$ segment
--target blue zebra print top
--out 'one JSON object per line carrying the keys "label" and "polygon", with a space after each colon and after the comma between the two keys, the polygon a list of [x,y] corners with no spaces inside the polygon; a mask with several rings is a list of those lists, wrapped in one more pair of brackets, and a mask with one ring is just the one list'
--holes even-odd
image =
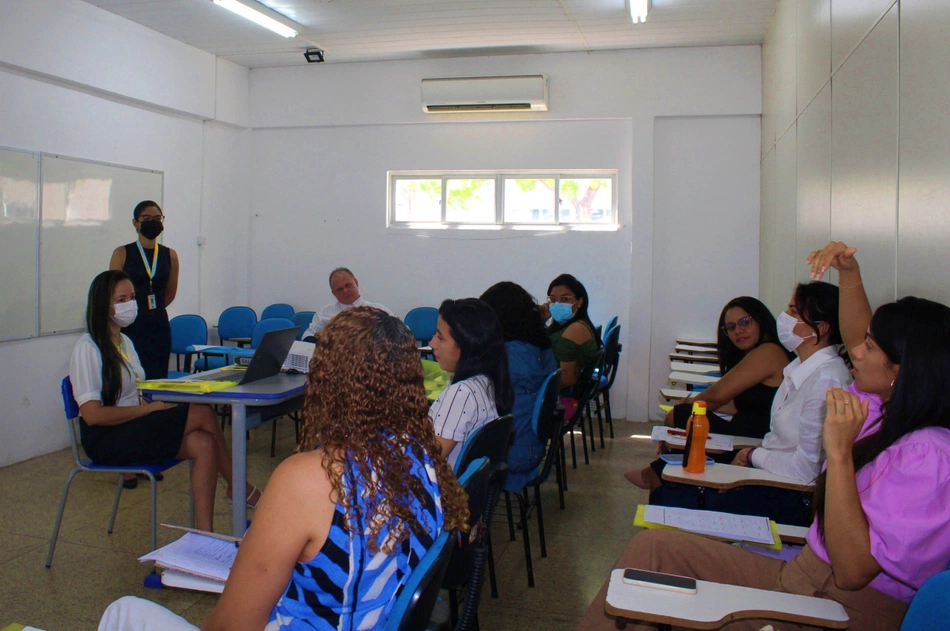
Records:
{"label": "blue zebra print top", "polygon": [[[389,554],[381,550],[374,555],[367,547],[367,525],[360,520],[363,532],[352,532],[347,529],[343,505],[337,504],[328,538],[319,553],[309,562],[296,564],[287,588],[272,612],[265,631],[289,630],[350,631],[382,630],[398,595],[413,570],[442,530],[443,513],[434,465],[419,444],[413,443],[406,449],[412,459],[411,474],[421,480],[427,495],[425,505],[416,504],[411,508],[427,534],[420,537],[413,531]],[[342,477],[343,489],[361,499],[358,506],[362,512],[365,507],[365,481],[357,478],[358,470],[348,463]],[[392,533],[385,525],[378,540],[383,541]]]}

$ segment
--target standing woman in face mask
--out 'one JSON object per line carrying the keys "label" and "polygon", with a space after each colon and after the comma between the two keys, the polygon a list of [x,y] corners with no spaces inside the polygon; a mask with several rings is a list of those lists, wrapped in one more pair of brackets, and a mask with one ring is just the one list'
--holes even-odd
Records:
{"label": "standing woman in face mask", "polygon": [[171,345],[171,332],[166,307],[172,303],[177,294],[179,265],[177,253],[172,249],[158,243],[157,239],[163,230],[163,212],[156,202],[148,200],[138,203],[133,212],[133,224],[139,238],[132,243],[116,248],[112,255],[109,270],[125,271],[132,281],[138,306],[138,316],[132,324],[124,328],[123,332],[133,343],[145,372],[146,379],[163,379],[167,377]]}
{"label": "standing woman in face mask", "polygon": [[588,315],[588,294],[583,284],[570,274],[561,274],[550,283],[548,289],[548,303],[541,305],[542,318],[553,318],[548,330],[554,354],[562,370],[561,388],[567,388],[575,385],[584,366],[588,364],[599,349],[600,344],[595,333],[595,329]]}

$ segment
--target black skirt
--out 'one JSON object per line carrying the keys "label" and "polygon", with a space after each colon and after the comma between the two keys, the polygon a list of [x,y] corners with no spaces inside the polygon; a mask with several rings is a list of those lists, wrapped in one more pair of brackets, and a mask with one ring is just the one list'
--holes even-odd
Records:
{"label": "black skirt", "polygon": [[141,464],[155,464],[176,456],[180,451],[188,414],[189,404],[180,404],[173,408],[154,412],[142,417],[115,426],[91,426],[81,419],[80,424],[81,442],[87,455],[97,464],[119,466]]}

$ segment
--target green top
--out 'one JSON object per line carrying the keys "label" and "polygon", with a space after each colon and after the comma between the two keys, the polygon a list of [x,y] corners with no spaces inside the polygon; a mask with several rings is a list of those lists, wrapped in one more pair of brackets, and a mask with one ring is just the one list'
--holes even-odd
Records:
{"label": "green top", "polygon": [[562,337],[568,326],[552,333],[550,337],[552,345],[553,352],[558,362],[577,362],[581,368],[586,365],[591,361],[598,350],[598,344],[591,331],[591,337],[582,344],[578,344]]}

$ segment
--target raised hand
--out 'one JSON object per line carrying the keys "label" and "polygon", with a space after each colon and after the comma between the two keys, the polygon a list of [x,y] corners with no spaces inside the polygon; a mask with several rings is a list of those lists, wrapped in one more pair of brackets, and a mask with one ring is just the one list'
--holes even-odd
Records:
{"label": "raised hand", "polygon": [[859,267],[854,255],[858,248],[848,246],[842,242],[832,241],[822,249],[812,251],[806,259],[806,263],[812,266],[811,277],[815,280],[820,280],[826,271],[832,267],[839,271],[857,271]]}
{"label": "raised hand", "polygon": [[834,460],[850,459],[852,447],[868,416],[869,401],[862,402],[857,396],[846,390],[837,388],[829,388],[826,393],[826,404],[827,408],[823,431],[823,446],[829,461]]}

